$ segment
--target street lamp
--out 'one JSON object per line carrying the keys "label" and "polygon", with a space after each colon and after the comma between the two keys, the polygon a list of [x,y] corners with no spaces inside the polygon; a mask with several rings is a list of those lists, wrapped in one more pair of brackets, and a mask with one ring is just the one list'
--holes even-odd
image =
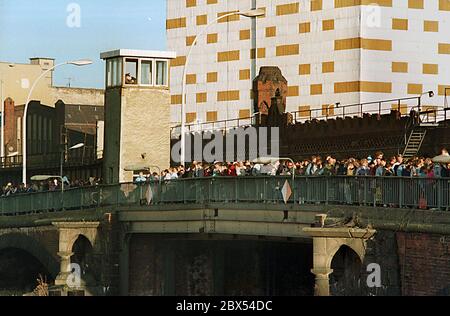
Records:
{"label": "street lamp", "polygon": [[26,140],[27,135],[26,130],[27,126],[26,121],[26,117],[31,96],[34,89],[39,81],[47,74],[52,71],[56,68],[60,66],[66,65],[83,66],[89,65],[93,63],[90,59],[83,59],[82,60],[70,61],[58,64],[43,72],[34,82],[29,92],[26,103],[25,102],[24,109],[22,127],[22,165],[23,163],[22,170],[22,181],[26,186],[27,180],[27,172],[26,167],[27,169],[26,150]]}
{"label": "street lamp", "polygon": [[[63,176],[63,172],[64,156],[65,150],[63,149],[61,150],[60,161],[60,173],[61,179]],[[69,148],[68,151],[78,149],[83,147],[86,145],[83,143],[79,143]]]}
{"label": "street lamp", "polygon": [[426,95],[427,93],[429,97],[429,98],[433,98],[435,94],[434,95],[434,91],[426,91],[428,92],[423,92],[423,93],[419,95],[418,100],[418,111],[420,115],[421,109],[421,100],[422,96]]}
{"label": "street lamp", "polygon": [[448,96],[447,91],[450,91],[450,87],[444,87],[444,108],[448,108],[448,104],[447,97]]}
{"label": "street lamp", "polygon": [[182,93],[181,126],[181,155],[180,159],[181,165],[185,166],[185,159],[186,161],[185,152],[185,144],[186,112],[185,106],[186,104],[186,85],[187,69],[193,49],[195,46],[199,37],[206,33],[209,28],[220,20],[227,18],[231,16],[238,15],[250,18],[254,18],[265,15],[265,9],[253,9],[248,11],[238,11],[226,14],[222,16],[218,17],[213,21],[208,24],[201,32],[196,35],[192,43],[188,53],[184,67],[182,82]]}

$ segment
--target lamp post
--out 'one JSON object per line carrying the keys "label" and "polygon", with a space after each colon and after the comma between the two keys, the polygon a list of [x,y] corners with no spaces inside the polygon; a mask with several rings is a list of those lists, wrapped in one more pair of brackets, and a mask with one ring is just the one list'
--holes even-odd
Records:
{"label": "lamp post", "polygon": [[238,15],[251,18],[254,18],[265,15],[265,9],[253,9],[248,11],[238,11],[226,14],[217,18],[211,22],[200,32],[196,35],[192,43],[188,53],[184,67],[182,82],[182,93],[181,126],[181,155],[180,159],[181,165],[185,166],[185,159],[186,161],[185,152],[185,143],[186,113],[186,108],[185,110],[186,102],[186,85],[187,69],[193,49],[195,46],[199,37],[206,33],[206,32],[212,25],[216,24],[219,20],[227,18],[231,16]]}
{"label": "lamp post", "polygon": [[31,96],[34,89],[39,81],[47,74],[52,71],[56,68],[60,66],[67,65],[84,66],[89,65],[93,63],[91,60],[85,59],[84,60],[70,61],[58,64],[43,72],[34,82],[29,92],[26,103],[25,102],[22,122],[22,166],[22,181],[26,186],[27,180],[27,163],[26,154],[27,156],[26,149],[26,139],[27,135],[26,131],[27,125],[26,117]]}
{"label": "lamp post", "polygon": [[428,91],[423,93],[418,96],[418,112],[420,116],[421,108],[421,102],[422,96],[423,96],[427,94],[428,94],[429,97],[432,98],[434,97],[434,92],[432,91]]}
{"label": "lamp post", "polygon": [[450,91],[450,87],[445,87],[444,90],[444,108],[447,108],[448,107],[447,96],[448,96],[447,91]]}
{"label": "lamp post", "polygon": [[[60,175],[62,179],[63,177],[63,170],[64,158],[65,150],[63,149],[61,150],[60,161]],[[83,143],[79,143],[69,148],[68,151],[78,149],[83,147],[86,145]]]}

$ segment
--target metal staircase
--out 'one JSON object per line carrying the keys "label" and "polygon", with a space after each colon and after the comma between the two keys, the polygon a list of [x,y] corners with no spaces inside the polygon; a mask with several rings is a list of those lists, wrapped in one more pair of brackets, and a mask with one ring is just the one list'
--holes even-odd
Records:
{"label": "metal staircase", "polygon": [[419,152],[427,133],[427,130],[419,125],[413,128],[410,135],[408,140],[407,140],[405,148],[403,153],[403,157],[407,159],[416,156]]}

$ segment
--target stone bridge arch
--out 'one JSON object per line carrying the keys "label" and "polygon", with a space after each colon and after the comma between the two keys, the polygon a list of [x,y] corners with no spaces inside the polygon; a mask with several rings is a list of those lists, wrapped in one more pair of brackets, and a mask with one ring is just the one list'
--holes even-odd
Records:
{"label": "stone bridge arch", "polygon": [[328,243],[327,247],[329,255],[327,258],[326,265],[327,268],[331,268],[331,264],[337,252],[344,246],[346,246],[355,252],[360,259],[361,263],[364,261],[366,245],[364,239],[356,238],[334,238],[336,239],[331,239],[326,242]]}
{"label": "stone bridge arch", "polygon": [[31,255],[39,261],[46,269],[54,280],[58,276],[60,266],[58,261],[39,241],[34,238],[21,233],[8,233],[0,236],[0,251],[5,249],[12,248],[19,249],[26,252]]}
{"label": "stone bridge arch", "polygon": [[330,296],[330,289],[329,276],[333,271],[331,268],[332,261],[336,254],[342,246],[346,246],[357,254],[362,264],[366,251],[366,243],[368,239],[372,238],[376,231],[372,229],[365,229],[345,227],[329,228],[323,226],[319,227],[304,228],[303,230],[311,236],[313,237],[313,269],[310,271],[316,276],[315,295],[318,296]]}
{"label": "stone bridge arch", "polygon": [[[68,278],[72,272],[71,269],[71,258],[74,254],[73,249],[75,243],[81,236],[89,242],[91,247],[91,250],[96,253],[101,253],[101,246],[97,239],[99,239],[98,232],[99,222],[53,222],[52,225],[58,228],[59,234],[59,246],[58,255],[61,259],[60,262],[59,273],[55,281],[55,285],[64,287],[67,287],[67,282]],[[80,284],[80,289],[86,290],[86,284]]]}

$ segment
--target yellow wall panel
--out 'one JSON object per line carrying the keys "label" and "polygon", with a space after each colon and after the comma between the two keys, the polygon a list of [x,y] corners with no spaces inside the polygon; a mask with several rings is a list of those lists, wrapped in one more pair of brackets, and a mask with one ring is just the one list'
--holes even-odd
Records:
{"label": "yellow wall panel", "polygon": [[196,96],[196,102],[199,103],[206,103],[207,101],[207,93],[197,93]]}
{"label": "yellow wall panel", "polygon": [[408,0],[408,8],[413,9],[423,9],[424,7],[424,0]]}
{"label": "yellow wall panel", "polygon": [[429,21],[425,20],[424,23],[424,31],[427,32],[439,32],[439,21]]}
{"label": "yellow wall panel", "polygon": [[249,80],[250,78],[250,69],[243,69],[239,71],[239,80]]}
{"label": "yellow wall panel", "polygon": [[276,49],[276,56],[280,56],[297,55],[299,54],[300,50],[299,44],[293,44],[289,45],[285,45],[277,46]]}
{"label": "yellow wall panel", "polygon": [[196,74],[187,74],[186,77],[186,84],[196,84],[197,82],[197,78]]}
{"label": "yellow wall panel", "polygon": [[406,62],[392,62],[392,72],[399,73],[407,73],[408,71],[408,63]]}
{"label": "yellow wall panel", "polygon": [[450,54],[450,44],[446,43],[439,43],[438,46],[438,50],[439,54]]}
{"label": "yellow wall panel", "polygon": [[444,11],[450,11],[450,0],[439,0],[439,10]]}
{"label": "yellow wall panel", "polygon": [[276,27],[274,26],[270,27],[267,27],[265,30],[266,37],[276,37]]}
{"label": "yellow wall panel", "polygon": [[225,62],[239,60],[240,58],[240,51],[238,50],[234,50],[236,51],[231,51],[219,52],[217,53],[218,57],[218,59],[217,57],[218,62]]}
{"label": "yellow wall panel", "polygon": [[404,19],[394,18],[392,20],[392,29],[397,30],[408,30],[408,23],[409,25],[408,19]]}
{"label": "yellow wall panel", "polygon": [[408,94],[412,94],[419,95],[423,93],[423,85],[421,84],[408,84],[407,92]]}
{"label": "yellow wall panel", "polygon": [[207,73],[207,82],[210,83],[217,82],[218,77],[218,73],[216,72],[211,72]]}
{"label": "yellow wall panel", "polygon": [[310,64],[300,64],[299,67],[299,75],[309,75],[311,72],[311,68]]}
{"label": "yellow wall panel", "polygon": [[207,15],[200,15],[196,17],[196,23],[198,26],[202,25],[206,25],[208,22]]}
{"label": "yellow wall panel", "polygon": [[236,101],[240,99],[240,91],[238,90],[235,90],[231,91],[221,91],[217,92],[217,101]]}
{"label": "yellow wall panel", "polygon": [[182,17],[180,18],[170,19],[166,20],[166,28],[167,30],[171,29],[182,28],[186,27],[186,17]]}
{"label": "yellow wall panel", "polygon": [[334,62],[323,62],[322,65],[322,73],[333,73],[334,71]]}
{"label": "yellow wall panel", "polygon": [[186,0],[186,7],[195,7],[197,5],[196,0]]}
{"label": "yellow wall panel", "polygon": [[276,8],[276,15],[279,16],[299,13],[300,8],[300,4],[297,2],[293,3],[289,3],[289,4],[278,5]]}
{"label": "yellow wall panel", "polygon": [[216,33],[211,33],[213,34],[208,34],[207,37],[207,43],[210,44],[217,43],[218,41],[218,34]]}
{"label": "yellow wall panel", "polygon": [[311,0],[311,4],[310,9],[312,11],[317,11],[322,10],[323,4],[322,0]]}
{"label": "yellow wall panel", "polygon": [[310,24],[310,22],[303,22],[305,23],[300,23],[299,26],[299,33],[309,33],[311,29]]}
{"label": "yellow wall panel", "polygon": [[322,84],[312,84],[310,87],[310,94],[313,95],[318,95],[322,94]]}
{"label": "yellow wall panel", "polygon": [[430,74],[437,75],[439,72],[439,65],[437,64],[423,64],[423,74]]}

